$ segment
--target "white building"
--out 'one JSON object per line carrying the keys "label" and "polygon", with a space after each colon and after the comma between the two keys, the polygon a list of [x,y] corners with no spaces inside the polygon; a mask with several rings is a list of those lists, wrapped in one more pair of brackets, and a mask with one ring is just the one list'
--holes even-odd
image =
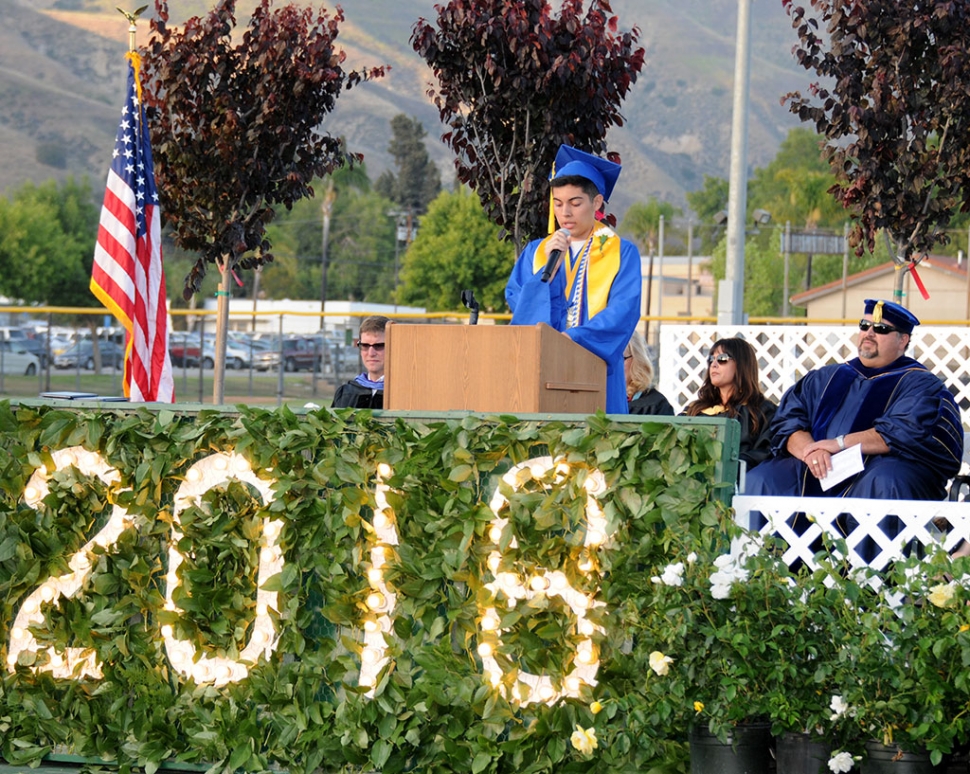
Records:
{"label": "white building", "polygon": [[[326,301],[326,313],[321,313],[319,300],[311,301],[285,299],[281,300],[230,299],[229,318],[229,329],[234,330],[254,331],[262,333],[311,334],[324,330],[328,333],[339,333],[351,329],[355,335],[360,318],[370,315],[385,315],[390,317],[421,318],[426,314],[426,309],[390,304],[379,304],[351,301]],[[213,314],[216,310],[218,301],[214,298],[205,300],[205,310]]]}

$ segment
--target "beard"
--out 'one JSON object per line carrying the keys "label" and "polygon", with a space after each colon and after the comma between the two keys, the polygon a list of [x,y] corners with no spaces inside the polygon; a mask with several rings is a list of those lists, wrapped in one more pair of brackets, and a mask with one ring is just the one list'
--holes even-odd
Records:
{"label": "beard", "polygon": [[858,354],[861,360],[869,360],[879,358],[879,353],[878,342],[868,339],[860,342],[858,349]]}

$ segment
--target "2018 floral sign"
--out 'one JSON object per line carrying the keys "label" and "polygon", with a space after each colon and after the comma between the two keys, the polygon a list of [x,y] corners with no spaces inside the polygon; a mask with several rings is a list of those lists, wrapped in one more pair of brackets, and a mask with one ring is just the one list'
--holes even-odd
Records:
{"label": "2018 floral sign", "polygon": [[3,492],[0,510],[0,725],[3,760],[24,765],[58,754],[154,771],[162,762],[206,765],[218,770],[344,771],[563,771],[632,769],[656,756],[655,743],[638,732],[650,651],[637,639],[640,615],[671,536],[717,529],[726,511],[719,496],[729,490],[734,427],[724,420],[617,420],[600,415],[570,422],[470,416],[421,419],[348,412],[247,409],[199,412],[77,409],[0,402]]}

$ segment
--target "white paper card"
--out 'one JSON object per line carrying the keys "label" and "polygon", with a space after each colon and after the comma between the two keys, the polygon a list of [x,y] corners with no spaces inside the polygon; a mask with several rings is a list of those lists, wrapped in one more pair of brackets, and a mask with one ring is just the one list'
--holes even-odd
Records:
{"label": "white paper card", "polygon": [[831,456],[832,469],[824,478],[820,479],[820,484],[823,491],[827,491],[834,486],[850,477],[864,470],[861,448],[861,444],[855,444]]}

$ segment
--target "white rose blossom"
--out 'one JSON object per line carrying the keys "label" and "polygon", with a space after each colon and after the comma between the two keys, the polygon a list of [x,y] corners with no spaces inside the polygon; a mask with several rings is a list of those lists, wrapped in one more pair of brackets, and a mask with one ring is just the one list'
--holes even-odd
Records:
{"label": "white rose blossom", "polygon": [[843,774],[850,771],[854,766],[855,760],[849,752],[843,751],[838,751],[833,754],[828,763],[829,769],[836,774]]}
{"label": "white rose blossom", "polygon": [[729,599],[732,585],[736,582],[747,582],[750,573],[741,564],[744,560],[743,556],[736,556],[732,554],[725,554],[716,558],[713,563],[717,570],[710,575],[711,592],[713,599]]}
{"label": "white rose blossom", "polygon": [[666,676],[669,672],[669,665],[673,663],[673,659],[659,651],[653,651],[649,656],[649,666],[658,676]]}
{"label": "white rose blossom", "polygon": [[847,704],[840,695],[833,695],[829,705],[833,713],[830,718],[831,721],[835,721],[843,715],[846,714],[849,708]]}
{"label": "white rose blossom", "polygon": [[683,581],[684,567],[683,563],[679,563],[670,564],[666,566],[661,576],[654,576],[650,579],[653,583],[676,587],[683,586]]}

